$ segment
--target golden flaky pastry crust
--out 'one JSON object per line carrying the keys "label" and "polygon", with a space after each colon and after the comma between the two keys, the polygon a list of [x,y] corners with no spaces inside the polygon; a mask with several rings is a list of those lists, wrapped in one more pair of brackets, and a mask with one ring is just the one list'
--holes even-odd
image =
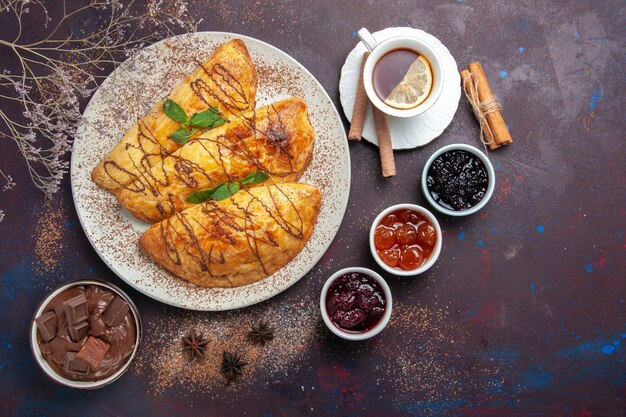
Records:
{"label": "golden flaky pastry crust", "polygon": [[256,171],[268,172],[275,183],[298,181],[312,158],[314,146],[314,132],[308,116],[306,102],[296,97],[258,108],[253,116],[236,120],[206,132],[194,140],[189,142],[166,158],[152,167],[150,173],[134,183],[116,192],[117,200],[136,217],[142,220],[154,222],[169,217],[173,211],[181,211],[193,205],[184,201],[193,192],[214,188],[222,182],[237,181]]}
{"label": "golden flaky pastry crust", "polygon": [[[234,39],[218,47],[208,59],[197,67],[195,71],[173,90],[168,97],[180,105],[189,116],[214,106],[218,108],[223,118],[230,120],[238,119],[242,113],[254,110],[258,79],[255,67],[243,41],[239,39]],[[114,191],[132,183],[149,171],[150,167],[180,147],[169,138],[170,134],[179,128],[180,124],[166,116],[162,109],[163,101],[158,101],[150,111],[132,126],[111,153],[103,159],[92,172],[92,178],[97,184],[110,191]]]}
{"label": "golden flaky pastry crust", "polygon": [[141,237],[140,245],[150,257],[176,275],[198,285],[208,287],[234,287],[249,284],[270,275],[284,266],[299,253],[310,237],[320,209],[321,194],[318,188],[310,185],[295,183],[284,183],[256,187],[241,191],[228,199],[220,201],[208,201],[175,214],[171,217],[151,226]]}

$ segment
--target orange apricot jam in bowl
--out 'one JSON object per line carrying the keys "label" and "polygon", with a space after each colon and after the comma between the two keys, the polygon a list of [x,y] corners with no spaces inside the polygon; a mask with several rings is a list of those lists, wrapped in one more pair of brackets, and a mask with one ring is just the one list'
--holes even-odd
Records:
{"label": "orange apricot jam in bowl", "polygon": [[370,233],[370,246],[373,256],[379,265],[388,272],[400,276],[416,275],[422,273],[431,267],[438,257],[441,249],[442,237],[440,226],[433,214],[423,207],[410,204],[400,204],[389,208],[380,213],[372,225]]}

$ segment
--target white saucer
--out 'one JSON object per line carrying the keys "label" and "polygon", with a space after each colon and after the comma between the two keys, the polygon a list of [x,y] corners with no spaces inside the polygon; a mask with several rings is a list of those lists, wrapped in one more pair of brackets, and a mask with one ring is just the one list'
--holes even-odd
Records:
{"label": "white saucer", "polygon": [[[388,122],[392,139],[393,149],[409,149],[425,145],[439,136],[451,122],[457,109],[461,94],[460,77],[455,59],[444,45],[435,37],[421,30],[407,27],[394,27],[372,33],[376,40],[380,42],[391,37],[403,35],[410,36],[429,42],[434,46],[443,61],[445,81],[440,98],[430,109],[421,115],[406,119],[393,117],[388,117]],[[360,68],[362,56],[366,49],[362,42],[359,42],[347,57],[341,71],[341,76],[339,84],[340,100],[346,117],[351,120],[354,104],[354,99]],[[378,146],[378,140],[376,134],[371,103],[367,108],[362,137],[366,140]]]}

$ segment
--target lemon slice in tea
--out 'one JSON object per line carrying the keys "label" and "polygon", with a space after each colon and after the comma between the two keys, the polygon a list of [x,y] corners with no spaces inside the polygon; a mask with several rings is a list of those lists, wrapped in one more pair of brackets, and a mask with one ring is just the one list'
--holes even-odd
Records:
{"label": "lemon slice in tea", "polygon": [[384,102],[390,106],[400,109],[407,109],[415,107],[423,102],[428,96],[432,88],[433,78],[432,71],[429,62],[424,56],[420,55],[411,65],[403,78],[393,89]]}

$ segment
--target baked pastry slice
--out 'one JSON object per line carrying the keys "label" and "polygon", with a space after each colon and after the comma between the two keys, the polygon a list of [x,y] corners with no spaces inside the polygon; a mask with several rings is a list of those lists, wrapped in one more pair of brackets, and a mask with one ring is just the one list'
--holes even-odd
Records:
{"label": "baked pastry slice", "polygon": [[[254,109],[258,78],[255,68],[244,42],[239,39],[234,39],[218,47],[212,55],[169,94],[168,98],[179,104],[189,117],[212,107],[217,107],[222,117],[227,120],[235,120]],[[114,191],[125,187],[146,175],[150,167],[180,147],[169,136],[182,125],[166,115],[163,110],[163,100],[156,103],[150,112],[133,125],[110,154],[106,156],[92,172],[92,178],[97,184],[110,191]]]}
{"label": "baked pastry slice", "polygon": [[152,226],[141,236],[140,245],[150,257],[176,275],[198,285],[208,287],[234,287],[249,284],[270,275],[284,266],[300,252],[310,237],[320,208],[321,196],[319,189],[313,186],[299,183],[283,183],[244,189],[228,199],[219,201],[210,200],[192,207]]}
{"label": "baked pastry slice", "polygon": [[307,106],[303,100],[296,97],[258,108],[253,118],[236,120],[209,131],[184,146],[152,167],[149,173],[130,185],[116,192],[117,200],[136,217],[142,220],[156,222],[168,217],[175,211],[180,211],[193,205],[184,200],[195,192],[213,188],[224,182],[239,181],[254,172],[261,171],[268,173],[274,182],[295,182],[299,179],[311,160],[314,146],[314,132],[307,114]]}

